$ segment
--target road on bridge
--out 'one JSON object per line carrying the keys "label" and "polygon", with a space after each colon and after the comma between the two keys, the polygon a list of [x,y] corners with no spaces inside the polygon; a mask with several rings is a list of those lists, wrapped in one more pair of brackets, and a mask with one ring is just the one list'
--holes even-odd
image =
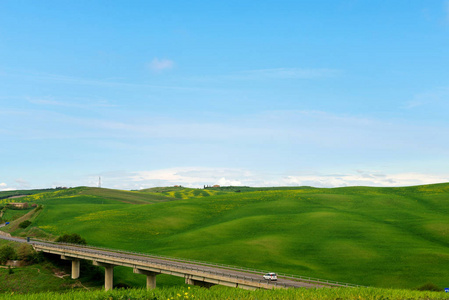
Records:
{"label": "road on bridge", "polygon": [[[160,273],[171,274],[178,276],[196,276],[195,278],[201,277],[205,282],[214,283],[213,278],[218,278],[218,282],[240,282],[240,287],[237,283],[234,287],[275,288],[298,288],[302,287],[311,288],[317,288],[343,286],[349,286],[349,285],[323,281],[319,282],[313,279],[299,278],[278,278],[278,281],[267,281],[262,278],[264,273],[256,272],[252,272],[234,267],[224,267],[206,263],[194,263],[186,260],[167,258],[162,258],[149,255],[108,249],[109,250],[86,246],[63,244],[31,240],[29,243],[34,246],[37,250],[69,257],[74,257],[80,259],[89,259],[95,261],[101,261],[108,264],[115,265],[121,265],[140,269],[146,266],[152,266],[146,269],[155,272],[156,268]],[[22,243],[26,243],[26,239],[3,236],[0,235],[0,238]],[[167,270],[181,270],[183,271],[170,272]],[[254,285],[247,285],[248,282]],[[242,279],[246,284],[242,284]]]}

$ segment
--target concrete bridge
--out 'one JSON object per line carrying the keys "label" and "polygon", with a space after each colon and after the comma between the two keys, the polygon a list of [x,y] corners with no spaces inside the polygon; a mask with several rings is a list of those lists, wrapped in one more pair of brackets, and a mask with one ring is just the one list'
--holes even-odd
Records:
{"label": "concrete bridge", "polygon": [[[204,263],[194,263],[184,260],[169,258],[162,258],[150,255],[84,246],[69,244],[64,244],[31,240],[27,242],[32,245],[36,251],[40,251],[53,254],[60,255],[61,259],[72,261],[72,266],[71,275],[72,279],[77,279],[80,275],[80,259],[93,261],[94,265],[104,267],[105,271],[105,290],[109,290],[113,288],[113,270],[115,266],[124,266],[133,268],[134,273],[146,275],[147,289],[156,288],[156,276],[160,274],[167,274],[184,278],[187,284],[209,287],[216,285],[220,285],[253,290],[251,289],[296,288],[301,287],[312,288],[316,288],[344,286],[355,286],[348,284],[342,284],[330,281],[320,281],[315,279],[300,277],[295,278],[291,277],[286,277],[278,278],[278,281],[267,281],[262,278],[264,273],[253,272],[235,267],[225,267]],[[3,236],[0,235],[1,238],[23,243],[28,241],[25,239]]]}

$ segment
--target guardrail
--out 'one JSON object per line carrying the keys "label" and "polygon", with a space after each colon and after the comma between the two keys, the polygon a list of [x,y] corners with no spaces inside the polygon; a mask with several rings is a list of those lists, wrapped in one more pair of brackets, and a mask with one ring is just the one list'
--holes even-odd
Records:
{"label": "guardrail", "polygon": [[[35,239],[30,242],[36,241],[42,243],[57,245],[64,245],[79,248],[85,248],[93,250],[99,250],[113,253],[129,255],[133,255],[138,257],[159,259],[188,264],[192,264],[229,270],[253,273],[262,275],[272,271],[260,270],[223,264],[219,264],[201,261],[197,260],[185,259],[167,256],[144,253],[122,250],[114,249],[103,247],[63,243],[59,243]],[[313,284],[319,284],[334,287],[367,287],[365,286],[329,280],[325,280],[306,276],[292,275],[294,274],[277,273],[279,278]],[[204,272],[209,272],[204,270],[200,270]],[[265,283],[268,281],[260,281]],[[193,267],[191,270],[195,270]]]}
{"label": "guardrail", "polygon": [[[150,263],[157,266],[162,269],[169,267],[177,269],[201,272],[222,277],[218,281],[222,282],[227,281],[223,278],[229,278],[228,282],[237,283],[230,279],[241,279],[253,283],[258,283],[267,286],[288,288],[291,287],[297,287],[293,284],[273,282],[268,281],[245,276],[232,274],[210,270],[186,266],[184,262],[183,265],[176,265],[170,262],[152,261],[145,260],[144,258],[153,258],[145,255],[136,255],[130,252],[106,251],[107,248],[100,249],[96,247],[89,247],[89,249],[98,251],[98,253],[94,253],[86,251],[88,247],[81,247],[80,245],[76,245],[63,243],[51,243],[30,241],[30,243],[38,246],[56,248],[61,250],[61,252],[73,250],[74,247],[79,252],[88,253],[90,255],[89,259],[94,259],[102,257],[108,257],[120,259],[122,263],[125,259],[129,264],[131,261],[136,265],[140,264],[145,267],[145,263]],[[249,286],[260,287],[260,286],[249,285]],[[111,253],[117,254],[113,256]],[[135,259],[140,257],[142,259]]]}

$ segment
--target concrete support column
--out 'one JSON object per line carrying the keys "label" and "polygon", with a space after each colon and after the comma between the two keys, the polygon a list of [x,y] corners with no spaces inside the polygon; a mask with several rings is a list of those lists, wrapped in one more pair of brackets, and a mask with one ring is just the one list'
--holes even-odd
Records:
{"label": "concrete support column", "polygon": [[156,276],[161,273],[158,273],[149,271],[136,268],[132,271],[137,274],[141,274],[146,275],[146,281],[147,289],[152,289],[156,288]]}
{"label": "concrete support column", "polygon": [[101,266],[105,268],[105,289],[106,291],[114,289],[113,288],[113,271],[114,265],[100,262],[94,261],[93,260],[93,264],[97,266]]}
{"label": "concrete support column", "polygon": [[71,278],[74,279],[78,279],[80,275],[80,260],[72,260],[72,267]]}
{"label": "concrete support column", "polygon": [[147,282],[147,289],[152,289],[156,288],[156,275],[149,275],[145,276],[147,277],[146,284]]}
{"label": "concrete support column", "polygon": [[61,259],[66,260],[68,260],[72,261],[71,278],[74,279],[78,279],[80,275],[80,260],[76,258],[69,257],[67,256],[61,255]]}
{"label": "concrete support column", "polygon": [[110,266],[105,266],[105,290],[107,291],[113,289],[113,265],[108,265]]}

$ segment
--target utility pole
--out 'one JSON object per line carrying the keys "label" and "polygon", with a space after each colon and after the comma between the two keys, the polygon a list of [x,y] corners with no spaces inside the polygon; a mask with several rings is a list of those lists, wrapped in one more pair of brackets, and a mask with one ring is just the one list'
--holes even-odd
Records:
{"label": "utility pole", "polygon": [[99,177],[99,180],[98,187],[101,188],[101,177]]}

